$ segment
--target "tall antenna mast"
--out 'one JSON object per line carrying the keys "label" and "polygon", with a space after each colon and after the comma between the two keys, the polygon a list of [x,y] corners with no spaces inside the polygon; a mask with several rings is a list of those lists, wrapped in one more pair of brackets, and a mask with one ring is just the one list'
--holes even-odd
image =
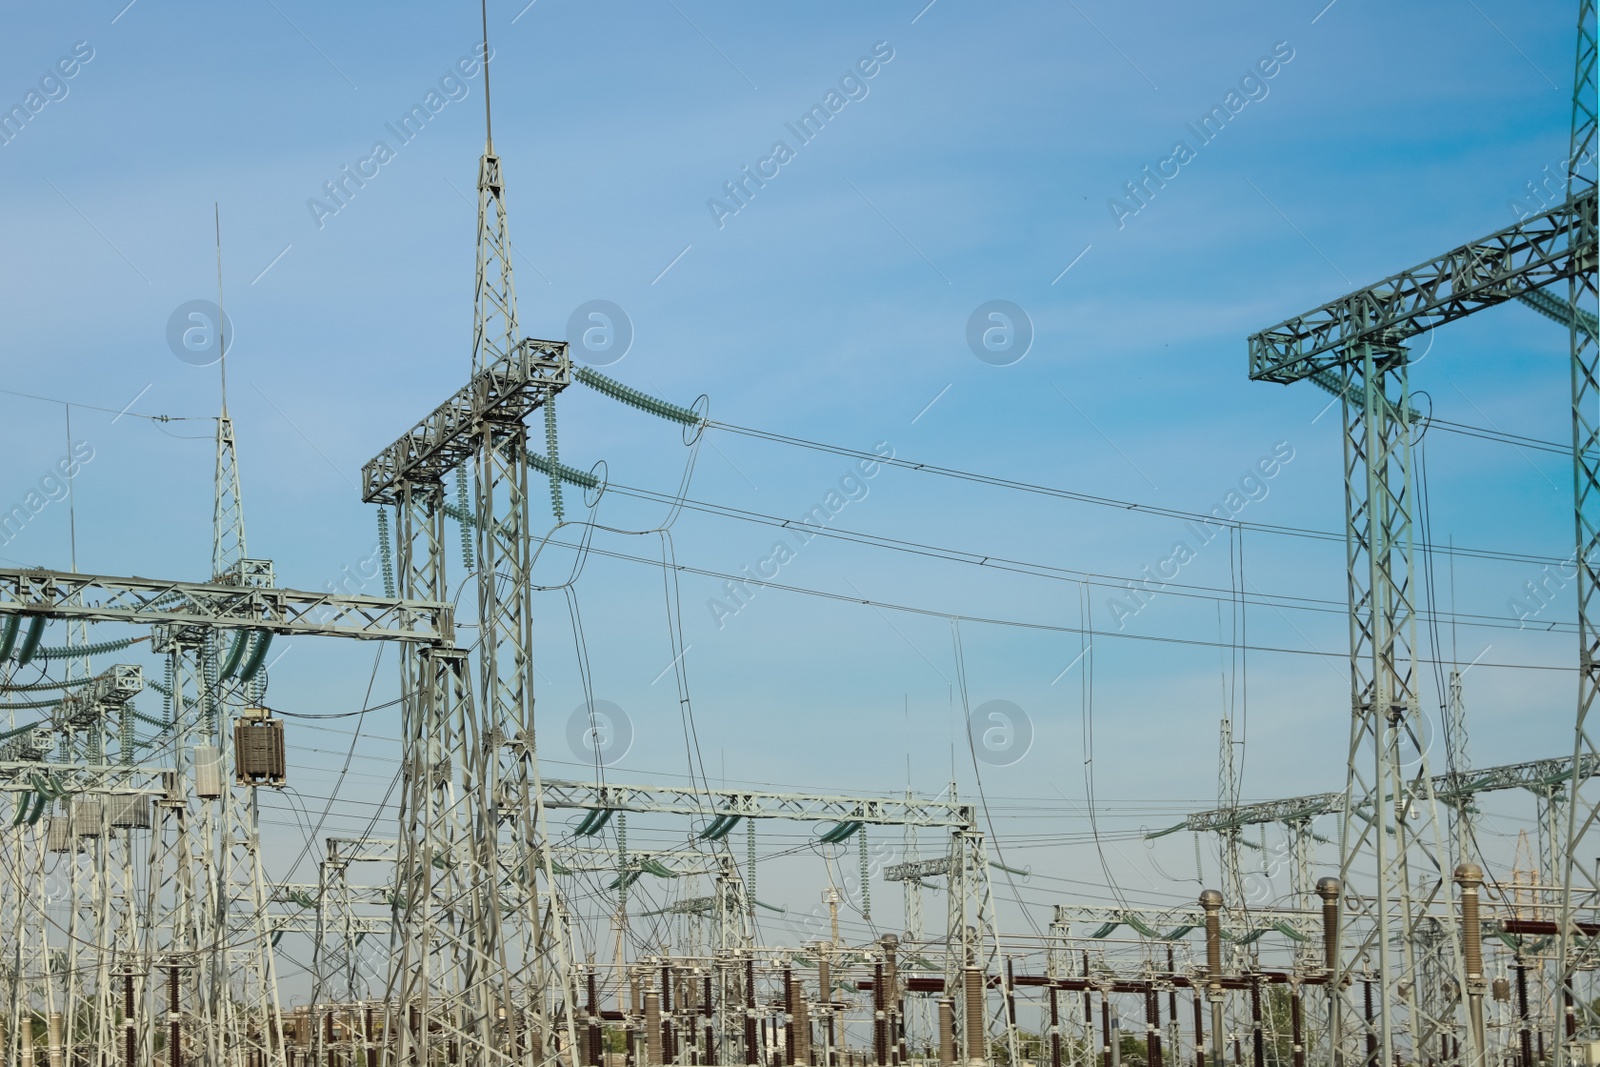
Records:
{"label": "tall antenna mast", "polygon": [[480,7],[483,13],[486,139],[486,146],[480,162],[474,323],[473,372],[477,372],[509,355],[518,339],[517,309],[503,180],[499,160],[494,151],[490,123],[488,42],[485,0],[481,0]]}
{"label": "tall antenna mast", "polygon": [[482,19],[484,79],[485,110],[486,120],[486,151],[487,155],[493,155],[491,109],[490,104],[490,98],[487,21],[486,6],[487,0],[480,0],[480,8]]}
{"label": "tall antenna mast", "polygon": [[241,492],[237,463],[235,438],[226,400],[225,347],[225,318],[222,308],[222,268],[220,234],[220,207],[214,203],[218,297],[218,317],[217,330],[221,392],[221,412],[217,421],[214,490],[212,576],[218,579],[231,572],[247,554]]}
{"label": "tall antenna mast", "polygon": [[222,312],[222,208],[214,199],[211,203],[211,215],[216,227],[217,239],[217,366],[222,376],[222,418],[228,418],[228,339],[224,332],[228,318]]}
{"label": "tall antenna mast", "polygon": [[[510,356],[520,339],[504,186],[500,161],[493,148],[489,88],[489,55],[487,25],[487,0],[479,0],[482,21],[486,132],[486,148],[480,160],[472,370],[475,374]],[[553,512],[558,523],[565,515],[559,475],[555,404],[553,391],[544,398],[543,411],[550,496]]]}

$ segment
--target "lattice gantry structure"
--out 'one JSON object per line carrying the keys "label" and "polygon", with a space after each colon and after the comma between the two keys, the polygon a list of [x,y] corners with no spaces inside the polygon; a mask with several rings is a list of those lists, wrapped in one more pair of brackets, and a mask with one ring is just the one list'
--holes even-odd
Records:
{"label": "lattice gantry structure", "polygon": [[[886,866],[885,881],[906,883],[909,893],[931,878],[944,877],[948,896],[948,922],[939,938],[909,942],[905,947],[943,960],[940,992],[950,998],[950,1024],[956,1040],[986,1052],[991,1033],[1003,1032],[1001,1020],[986,1015],[986,977],[995,973],[998,953],[993,903],[988,878],[990,863],[974,807],[955,798],[953,789],[942,798],[896,797],[870,798],[720,789],[691,789],[611,783],[545,782],[546,805],[552,809],[571,808],[593,813],[581,826],[590,835],[614,815],[658,813],[689,816],[702,827],[696,837],[705,842],[725,841],[741,821],[752,830],[759,820],[796,820],[832,824],[819,841],[839,845],[869,826],[934,829],[948,835],[945,855]],[[741,922],[717,904],[721,896],[706,902],[719,917],[718,966],[725,972],[736,972],[740,956],[782,953],[781,949],[759,946],[727,931]],[[741,1038],[733,1018],[719,1011],[719,1047],[727,1051],[719,1063],[742,1062],[731,1057]],[[719,980],[720,1004],[732,1004],[740,994],[725,977]],[[890,1005],[890,1029],[903,1034],[905,1026],[901,1008]],[[754,888],[739,884],[747,903],[740,911],[755,909]],[[726,870],[718,886],[727,884],[733,873]]]}
{"label": "lattice gantry structure", "polygon": [[[1600,622],[1591,616],[1600,525],[1600,424],[1595,341],[1587,325],[1594,313],[1596,260],[1594,6],[1585,0],[1579,6],[1568,200],[1564,203],[1261,332],[1249,339],[1250,377],[1280,383],[1322,378],[1343,399],[1351,699],[1348,789],[1343,799],[1342,929],[1356,932],[1352,952],[1338,956],[1333,991],[1343,990],[1343,1005],[1331,1008],[1330,1051],[1350,1055],[1347,1037],[1374,1043],[1383,1063],[1435,1047],[1438,1037],[1466,1033],[1474,1063],[1486,1053],[1462,1017],[1464,993],[1484,980],[1469,970],[1451,908],[1437,907],[1453,895],[1448,842],[1424,748],[1418,744],[1415,641],[1417,588],[1414,561],[1413,417],[1409,395],[1406,342],[1421,333],[1492,306],[1565,282],[1571,357],[1580,648],[1580,676],[1574,765],[1596,751],[1587,718],[1599,682]],[[1415,950],[1430,912],[1442,915],[1451,993],[1441,998],[1418,997],[1423,963]],[[1580,862],[1579,846],[1596,813],[1575,779],[1563,865],[1567,882],[1594,876]],[[1574,911],[1592,898],[1575,887],[1563,896],[1562,971],[1569,977],[1579,964]],[[1382,997],[1374,1019],[1357,1002],[1351,976],[1374,972],[1393,995]],[[1528,302],[1548,311],[1549,299],[1531,298]],[[1400,1032],[1408,1034],[1409,1050],[1396,1045]]]}
{"label": "lattice gantry structure", "polygon": [[[473,332],[466,384],[364,467],[361,495],[398,534],[398,596],[354,597],[278,589],[271,562],[248,557],[236,440],[225,402],[216,424],[211,564],[200,583],[0,568],[0,689],[48,697],[8,707],[41,714],[0,737],[0,782],[12,819],[0,911],[0,982],[7,982],[0,1059],[30,1067],[158,1063],[207,1067],[617,1067],[821,1064],[1118,1065],[1130,1019],[1145,1064],[1331,1064],[1537,1067],[1559,1001],[1566,1038],[1595,1036],[1597,870],[1583,862],[1600,806],[1600,751],[1590,714],[1600,683],[1600,359],[1596,359],[1595,6],[1580,2],[1567,201],[1251,337],[1250,376],[1279,383],[1309,380],[1342,400],[1350,705],[1346,789],[1260,804],[1242,804],[1231,721],[1223,722],[1217,810],[1192,815],[1178,828],[1218,835],[1222,886],[1187,908],[1057,906],[1049,932],[1001,936],[979,812],[958,800],[821,795],[709,788],[628,784],[544,780],[534,730],[534,496],[548,489],[556,530],[565,523],[564,484],[601,492],[604,480],[560,463],[556,400],[573,382],[701,433],[709,420],[573,365],[565,342],[524,337],[519,326],[504,172],[489,133],[479,161]],[[1425,419],[1412,403],[1410,343],[1423,332],[1513,299],[1565,327],[1570,338],[1580,681],[1572,756],[1470,770],[1459,676],[1453,676],[1443,775],[1419,735],[1417,531],[1423,524],[1411,452]],[[283,635],[401,642],[399,825],[386,837],[327,838],[315,880],[269,879],[256,788],[284,784],[283,736],[263,698],[267,650]],[[820,824],[797,845],[833,864],[861,845],[860,937],[841,937],[833,867],[828,868],[829,937],[775,944],[757,898],[755,827],[765,820]],[[1518,788],[1537,797],[1536,856],[1562,887],[1528,906],[1480,901],[1486,877],[1467,857],[1475,796]],[[903,833],[905,854],[881,874],[906,894],[904,936],[872,926],[865,828]],[[1244,828],[1282,826],[1291,856],[1288,900],[1250,900]],[[91,673],[91,624],[138,626],[163,664],[159,680],[130,663]],[[311,1004],[285,1011],[277,989],[278,938],[308,942]],[[38,654],[46,620],[66,622],[65,680],[20,681],[14,672]],[[1339,877],[1313,881],[1315,818],[1338,819]],[[628,847],[627,818],[674,823],[672,847]],[[585,899],[614,905],[615,958],[592,951],[608,916],[577,911]],[[476,645],[458,644],[453,604],[469,585]],[[922,892],[947,892],[943,928],[923,934]],[[134,710],[146,689],[165,697],[159,720]],[[630,921],[658,920],[624,952]],[[745,830],[748,862],[737,860],[733,829]],[[572,826],[550,828],[554,811],[576,812]],[[1018,1011],[1049,1020],[1030,1035]],[[50,1035],[36,1057],[36,1022]]]}
{"label": "lattice gantry structure", "polygon": [[[1290,908],[1280,916],[1292,948],[1292,973],[1313,984],[1320,984],[1328,953],[1315,927],[1326,882],[1313,882],[1314,845],[1331,841],[1314,830],[1316,821],[1342,819],[1346,794],[1329,792],[1241,804],[1190,814],[1183,822],[1145,835],[1152,840],[1182,831],[1216,836],[1223,866],[1222,883],[1247,887],[1246,897],[1227,900],[1222,913],[1223,943],[1252,958],[1234,971],[1262,969],[1246,927],[1261,924],[1272,900],[1286,900]],[[1526,1062],[1537,1063],[1564,1028],[1555,1005],[1555,892],[1537,886],[1536,879],[1520,890],[1527,873],[1514,870],[1499,881],[1503,892],[1482,905],[1480,937],[1483,975],[1500,1016],[1484,1030],[1491,1063],[1526,1050]],[[1436,801],[1464,821],[1476,818],[1478,798],[1511,791],[1533,797],[1536,848],[1524,862],[1559,871],[1566,830],[1554,817],[1564,795],[1600,773],[1600,759],[1558,757],[1506,765],[1452,771],[1434,776],[1429,786]],[[1443,908],[1421,914],[1412,951],[1418,960],[1417,997],[1428,1002],[1435,1018],[1450,1015],[1452,1000],[1449,947],[1443,936]],[[1251,828],[1262,829],[1259,871],[1226,846]],[[1440,1062],[1461,1061],[1460,1048],[1468,1042],[1467,1032],[1452,1030],[1440,1034],[1435,1057]],[[1303,1002],[1306,1034],[1326,1035],[1327,1006],[1314,999]],[[1413,779],[1391,804],[1408,808],[1426,795]],[[1451,844],[1451,865],[1470,862],[1475,851]],[[1272,825],[1281,829],[1285,845],[1269,847],[1265,830]],[[1278,894],[1273,876],[1286,868],[1288,894]],[[1362,1012],[1366,1015],[1367,988],[1361,985]],[[1352,980],[1371,983],[1375,972]],[[1347,940],[1359,940],[1362,935],[1346,930]]]}
{"label": "lattice gantry structure", "polygon": [[[580,891],[587,874],[604,873],[627,926],[629,889],[648,876],[671,888],[666,901],[634,904],[631,916],[654,930],[635,955],[574,963],[576,1046],[560,1055],[590,1067],[602,1064],[604,1051],[624,1044],[636,1064],[752,1064],[786,1062],[791,1048],[796,1063],[897,1062],[931,1058],[939,1039],[934,1028],[911,1025],[912,1007],[945,1001],[944,1025],[951,1041],[968,1041],[956,1018],[974,998],[980,1013],[993,1004],[987,993],[1002,974],[987,895],[970,910],[952,909],[977,927],[977,938],[961,927],[925,938],[875,937],[863,942],[834,935],[797,943],[763,941],[752,916],[757,909],[783,914],[753,896],[754,867],[740,865],[729,846],[735,830],[775,821],[827,827],[818,839],[842,846],[865,840],[867,828],[915,826],[950,837],[947,853],[910,871],[887,868],[885,879],[949,877],[952,894],[978,895],[962,883],[975,875],[951,859],[987,863],[972,806],[949,798],[837,796],[546,780],[547,808],[576,812],[568,832],[549,847],[548,864],[564,901]],[[374,981],[372,947],[387,927],[405,877],[402,840],[329,838],[318,882],[270,886],[272,930],[314,941],[319,959],[319,992],[284,1024],[292,1057],[358,1056],[392,1047],[398,1028],[419,1029],[422,1023],[386,1000],[381,975]],[[630,817],[696,827],[689,843],[661,852],[632,848],[619,831],[615,848],[600,844],[604,827],[621,828]],[[969,1034],[979,1059],[1009,1031],[1004,1013],[991,1011]],[[703,875],[714,879],[710,895],[694,895]],[[509,838],[500,844],[509,861],[521,848]],[[666,924],[680,925],[680,939],[661,936]],[[953,982],[946,981],[948,955],[956,960]],[[980,962],[962,967],[975,943]]]}
{"label": "lattice gantry structure", "polygon": [[[13,731],[0,752],[0,789],[12,802],[11,844],[6,859],[13,885],[29,889],[5,895],[5,935],[12,948],[5,1032],[7,1062],[31,1062],[34,1021],[43,1018],[51,1039],[39,1053],[54,1062],[75,1062],[89,1050],[116,1050],[131,1062],[153,1062],[159,1049],[190,1064],[285,1064],[255,813],[248,794],[228,815],[229,794],[251,789],[253,742],[274,737],[270,720],[242,717],[229,736],[204,702],[224,700],[224,683],[264,646],[265,635],[326,636],[453,646],[453,614],[438,604],[301,592],[227,581],[195,583],[7,569],[0,576],[1,632],[26,627],[33,652],[47,619],[148,626],[168,661],[167,703],[161,720],[134,711],[132,700],[147,684],[138,667],[122,664],[73,686],[37,723]],[[141,758],[144,743],[135,741],[135,721],[156,727],[173,759],[152,765]],[[232,650],[215,664],[203,652],[218,632]],[[235,573],[264,574],[260,561],[243,560]],[[225,737],[239,747],[233,759],[214,742]]]}
{"label": "lattice gantry structure", "polygon": [[544,408],[552,500],[560,514],[553,399],[573,378],[564,343],[519,338],[503,182],[491,138],[480,161],[478,251],[471,381],[363,469],[363,500],[395,508],[401,596],[447,598],[444,480],[452,471],[462,492],[471,484],[480,634],[476,687],[465,654],[419,650],[403,660],[405,788],[401,803],[400,920],[396,925],[391,997],[411,1022],[395,1031],[393,1048],[400,1061],[426,1063],[447,1048],[464,1064],[541,1064],[575,1043],[571,951],[549,863],[533,730],[531,561],[527,416]]}
{"label": "lattice gantry structure", "polygon": [[[1568,303],[1576,312],[1569,326],[1572,385],[1572,412],[1579,647],[1579,675],[1574,744],[1574,761],[1594,756],[1600,749],[1591,715],[1600,686],[1600,558],[1600,366],[1593,318],[1597,303],[1596,222],[1592,206],[1587,218],[1572,221],[1571,244],[1586,250],[1584,263],[1568,277]],[[1562,994],[1572,1012],[1578,1010],[1574,990],[1576,972],[1595,963],[1593,941],[1581,952],[1577,913],[1582,903],[1592,903],[1600,889],[1596,872],[1581,848],[1600,813],[1600,794],[1574,785],[1567,814],[1567,839],[1563,865],[1559,952]],[[1580,0],[1569,154],[1569,197],[1594,202],[1596,183],[1593,162],[1597,148],[1597,47],[1594,0]],[[1584,1026],[1591,1031],[1599,1021],[1588,1006]],[[1591,161],[1587,169],[1579,159]]]}

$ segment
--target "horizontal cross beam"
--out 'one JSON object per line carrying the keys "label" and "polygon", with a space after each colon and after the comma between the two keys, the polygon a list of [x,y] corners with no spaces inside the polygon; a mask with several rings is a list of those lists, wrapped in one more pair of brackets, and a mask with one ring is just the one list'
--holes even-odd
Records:
{"label": "horizontal cross beam", "polygon": [[[1134,909],[1105,905],[1055,905],[1054,910],[1054,922],[1067,927],[1074,923],[1098,926],[1108,922],[1131,924],[1135,922],[1154,928],[1169,928],[1186,926],[1203,929],[1205,925],[1204,911],[1199,908],[1174,907],[1166,908],[1151,907]],[[1248,910],[1251,918],[1260,925],[1280,921],[1293,923],[1313,917],[1313,913],[1290,909],[1250,906]]]}
{"label": "horizontal cross beam", "polygon": [[269,928],[274,934],[295,934],[314,937],[321,933],[327,935],[342,935],[346,934],[371,936],[387,934],[391,931],[392,919],[387,916],[354,916],[347,919],[339,918],[336,929],[319,931],[315,911],[304,911],[296,913],[270,913],[265,917]]}
{"label": "horizontal cross beam", "polygon": [[6,759],[0,761],[0,792],[37,792],[41,782],[51,797],[82,794],[165,797],[170,789],[171,768],[120,764],[95,764]]}
{"label": "horizontal cross beam", "polygon": [[946,856],[926,860],[912,861],[889,866],[884,869],[884,879],[889,882],[920,881],[925,878],[948,875],[952,865],[951,857]]}
{"label": "horizontal cross beam", "polygon": [[[1511,789],[1523,789],[1539,792],[1566,787],[1573,778],[1573,761],[1569,756],[1432,776],[1431,783],[1435,798],[1448,803],[1464,801],[1479,793]],[[1317,794],[1273,800],[1191,814],[1176,829],[1195,831],[1223,831],[1264,823],[1292,823],[1343,810],[1343,792]],[[1577,777],[1585,780],[1600,774],[1600,759],[1587,755],[1580,765]],[[1414,796],[1421,796],[1420,786],[1409,782],[1408,791]]]}
{"label": "horizontal cross beam", "polygon": [[1350,348],[1364,342],[1400,343],[1430,329],[1596,267],[1596,192],[1592,187],[1564,203],[1255,334],[1249,338],[1250,378],[1287,384],[1342,365],[1351,359]]}
{"label": "horizontal cross beam", "polygon": [[50,715],[52,721],[59,724],[78,725],[89,725],[123,706],[145,688],[141,666],[130,664],[117,664],[95,677],[92,681],[75,691],[64,693],[60,702]]}
{"label": "horizontal cross beam", "polygon": [[391,839],[330,837],[325,840],[327,860],[331,862],[353,863],[358,862],[395,862],[398,851],[398,843]]}
{"label": "horizontal cross beam", "polygon": [[476,374],[467,384],[393,444],[383,450],[362,468],[363,500],[368,503],[397,504],[404,484],[438,484],[446,473],[462,465],[477,449],[476,433],[487,423],[516,424],[543,405],[546,398],[564,389],[571,381],[571,366],[565,342],[525,339],[509,354]]}
{"label": "horizontal cross beam", "polygon": [[729,814],[750,818],[771,818],[804,821],[859,822],[878,825],[943,827],[970,830],[976,823],[972,806],[950,800],[824,796],[774,793],[743,790],[703,790],[647,785],[627,785],[548,780],[544,781],[546,807],[679,814],[709,818]]}
{"label": "horizontal cross beam", "polygon": [[343,595],[222,584],[179,582],[0,567],[0,616],[15,615],[120,623],[263,631],[278,635],[343,637],[364,640],[389,640],[453,648],[453,609],[448,605],[427,601]]}
{"label": "horizontal cross beam", "polygon": [[[329,898],[337,897],[354,905],[391,907],[395,888],[389,885],[365,885],[346,883],[336,890],[329,886]],[[284,883],[269,884],[269,904],[293,904],[305,907],[315,907],[315,902],[323,891],[317,883]]]}

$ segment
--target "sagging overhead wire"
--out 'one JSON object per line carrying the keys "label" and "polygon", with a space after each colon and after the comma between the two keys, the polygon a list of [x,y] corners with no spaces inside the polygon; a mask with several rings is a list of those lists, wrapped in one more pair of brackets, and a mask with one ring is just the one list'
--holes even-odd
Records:
{"label": "sagging overhead wire", "polygon": [[[968,724],[964,731],[981,807],[989,833],[989,837],[1000,863],[995,866],[1006,875],[1007,883],[1024,918],[1037,935],[1042,936],[1042,932],[1026,907],[1013,876],[1020,872],[1004,863],[1005,855],[989,804],[976,751],[976,742],[971,728]],[[963,723],[970,724],[972,711],[969,698],[964,651],[960,630],[960,619],[951,619],[951,628],[957,689],[960,697]]]}
{"label": "sagging overhead wire", "polygon": [[212,421],[216,416],[180,416],[144,414],[123,409],[121,410],[74,401],[68,401],[50,397],[6,389],[0,389],[0,394],[14,396],[62,405],[69,405],[86,410],[108,413],[121,417],[137,418],[159,423],[182,421]]}
{"label": "sagging overhead wire", "polygon": [[[573,373],[576,381],[612,399],[680,425],[696,429],[692,438],[686,433],[684,443],[692,449],[676,496],[671,500],[668,515],[651,530],[624,530],[603,526],[592,518],[584,522],[580,556],[565,587],[569,589],[592,545],[592,535],[597,530],[630,535],[656,534],[662,541],[662,566],[672,670],[677,687],[690,777],[708,785],[683,658],[688,650],[683,638],[680,599],[677,585],[678,567],[670,531],[682,509],[695,464],[708,406],[703,396],[689,409],[628,387],[588,367],[578,367]],[[530,462],[550,476],[553,484],[558,480],[576,484],[587,490],[603,492],[605,487],[595,475],[582,473],[560,465],[552,446],[550,456],[541,464],[542,457],[530,455]],[[717,819],[702,839],[726,848],[725,837],[738,819]],[[551,542],[548,534],[541,542],[534,558]],[[624,889],[628,883],[620,881],[614,888]],[[556,529],[564,524],[558,512]],[[752,887],[755,871],[748,872]],[[598,507],[598,495],[590,506]]]}
{"label": "sagging overhead wire", "polygon": [[[1051,633],[1082,634],[1092,637],[1209,648],[1232,647],[1231,643],[1206,639],[1132,633],[1127,631],[1086,629],[1080,626],[1035,622],[992,616],[978,616],[863,597],[858,593],[840,593],[760,579],[746,574],[739,575],[674,562],[665,565],[672,571],[711,578],[719,582],[736,581],[766,589],[772,589],[824,599],[929,617]],[[574,543],[549,540],[547,544],[582,550],[586,553],[658,567],[664,566],[660,560]],[[1339,659],[1347,658],[1349,652],[1249,644],[1249,650],[1269,653]],[[1523,664],[1480,661],[1479,667],[1566,672],[1578,670],[1575,666],[1551,664]]]}
{"label": "sagging overhead wire", "polygon": [[[896,456],[890,456],[707,419],[706,427],[753,438],[952,479],[977,483],[1042,496],[1214,526],[1224,526],[1344,544],[1346,532],[1242,521],[1236,518],[1222,519],[1215,515],[1118,499],[920,462]],[[1539,565],[1565,562],[1557,558],[1495,550],[1440,546],[1430,546],[1434,551],[1466,558],[1495,559]]]}
{"label": "sagging overhead wire", "polygon": [[[528,464],[551,478],[555,525],[541,537],[531,537],[534,547],[529,565],[533,567],[548,545],[561,543],[552,538],[565,525],[578,525],[582,531],[576,548],[572,571],[557,585],[532,586],[537,591],[563,590],[567,593],[588,706],[593,709],[592,688],[587,671],[587,654],[572,586],[582,572],[596,530],[634,536],[657,534],[663,541],[663,579],[667,586],[667,607],[674,665],[678,683],[680,712],[684,719],[691,778],[705,779],[683,665],[681,619],[676,590],[678,569],[671,545],[670,529],[682,509],[698,451],[705,416],[636,391],[586,368],[579,368],[575,376],[579,381],[621,402],[697,430],[692,437],[685,433],[685,443],[691,450],[676,497],[669,502],[669,511],[662,521],[650,529],[639,530],[608,527],[590,518],[571,524],[565,520],[558,488],[561,481],[585,489],[585,503],[595,510],[606,487],[603,477],[562,465],[556,451],[548,403],[546,407],[547,455],[525,451]],[[445,505],[445,513],[463,525],[463,534],[482,520],[464,501],[455,506]],[[576,832],[591,837],[606,825],[608,817],[586,818]],[[621,875],[608,889],[617,890],[624,900],[628,886],[638,876]],[[620,818],[616,827],[620,847],[623,830]],[[707,409],[702,396],[695,408]],[[597,776],[603,778],[603,768],[596,766]],[[603,465],[597,464],[595,470],[603,472]]]}
{"label": "sagging overhead wire", "polygon": [[[1165,508],[1153,507],[954,470],[847,449],[723,423],[712,423],[706,416],[628,387],[589,368],[576,368],[573,379],[624,403],[685,425],[707,426],[823,451],[857,456],[914,470],[979,481],[1010,488],[1043,493],[1145,513],[1157,514],[1241,530],[1255,527],[1269,532],[1342,541],[1343,535],[1325,531],[1247,523]],[[1034,572],[1044,570],[1069,575],[1064,569],[1044,568],[1018,561],[858,534],[823,529],[820,533],[884,547],[962,559],[983,566]],[[675,507],[689,506],[709,513],[785,526],[793,525],[788,520],[687,500],[680,494],[673,502]],[[562,480],[590,489],[598,487],[595,477],[557,464]],[[1537,562],[1535,557],[1451,547],[1445,551],[1466,555]],[[661,495],[619,486],[616,491],[643,499],[654,499]],[[531,453],[530,462],[547,475],[552,468],[544,457]],[[1181,596],[1207,595],[1204,590],[1167,590]],[[1344,606],[1330,601],[1325,609],[1330,613],[1342,612]],[[1106,575],[1101,577],[1111,581],[1129,581]],[[1229,599],[1238,599],[1236,590]],[[1531,444],[1532,439],[1518,439]]]}
{"label": "sagging overhead wire", "polygon": [[[800,530],[807,538],[819,537],[1004,572],[1061,581],[1095,585],[1121,593],[1148,579],[1083,570],[868,533],[832,526],[815,526],[798,520],[636,488],[609,482],[605,490],[643,501],[666,503],[705,514],[785,530]],[[1162,584],[1160,595],[1189,599],[1240,601],[1272,607],[1342,616],[1348,614],[1345,600],[1251,590],[1226,590],[1219,587],[1173,581]],[[1448,616],[1469,626],[1521,629],[1515,620],[1487,615],[1457,612]],[[1551,623],[1551,629],[1561,632],[1575,632],[1575,623]]]}

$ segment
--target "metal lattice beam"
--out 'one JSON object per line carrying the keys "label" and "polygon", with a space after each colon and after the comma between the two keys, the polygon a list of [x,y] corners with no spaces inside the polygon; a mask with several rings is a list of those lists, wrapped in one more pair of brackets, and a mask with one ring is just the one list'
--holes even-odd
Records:
{"label": "metal lattice beam", "polygon": [[331,594],[219,584],[182,582],[0,567],[0,614],[105,622],[262,631],[278,635],[327,636],[451,647],[454,639],[453,608],[448,604],[430,601]]}
{"label": "metal lattice beam", "polygon": [[[1438,774],[1432,778],[1433,795],[1441,802],[1464,800],[1479,793],[1521,788],[1536,793],[1572,781],[1574,762],[1570,757],[1559,757],[1455,773]],[[1175,830],[1217,832],[1250,825],[1295,822],[1341,811],[1345,793],[1329,792],[1245,804],[1233,809],[1220,809],[1189,814],[1177,827],[1146,836],[1154,837]],[[1600,776],[1600,755],[1586,754],[1577,762],[1579,782]],[[1407,797],[1415,797],[1415,783],[1408,783]]]}
{"label": "metal lattice beam", "polygon": [[886,882],[919,882],[929,877],[944,876],[948,874],[952,866],[950,857],[945,856],[926,860],[919,860],[889,866],[884,869],[883,876]]}
{"label": "metal lattice beam", "polygon": [[1358,345],[1378,339],[1392,344],[1544,286],[1595,271],[1596,194],[1593,187],[1573,190],[1569,201],[1473,241],[1249,337],[1250,378],[1288,384],[1352,362]]}
{"label": "metal lattice beam", "polygon": [[558,1055],[557,1030],[575,1049],[573,970],[566,923],[549,856],[533,730],[531,565],[526,416],[542,406],[550,416],[554,396],[572,380],[565,343],[517,339],[516,305],[501,171],[491,145],[480,162],[478,254],[472,377],[468,384],[363,469],[363,500],[399,508],[402,593],[442,600],[453,594],[445,582],[442,485],[449,471],[474,485],[479,641],[477,686],[473,686],[466,659],[413,651],[405,658],[404,747],[408,772],[398,856],[399,913],[388,989],[402,1004],[432,1014],[415,1032],[408,1024],[390,1036],[397,1059],[427,1061],[447,1049],[464,1064],[535,1066]]}
{"label": "metal lattice beam", "polygon": [[[1583,315],[1597,312],[1597,281],[1592,250],[1585,268],[1570,276],[1567,302],[1576,312],[1569,328],[1576,551],[1579,663],[1573,759],[1600,754],[1591,716],[1600,688],[1600,567],[1594,554],[1600,550],[1600,383],[1600,347],[1591,331],[1578,328]],[[1578,1014],[1573,1020],[1585,1035],[1593,1035],[1599,1023],[1587,997],[1577,995],[1578,971],[1594,965],[1594,938],[1583,942],[1588,949],[1581,949],[1576,916],[1580,908],[1593,907],[1600,885],[1584,841],[1600,816],[1600,794],[1576,787],[1568,798],[1559,903],[1558,989]],[[1596,10],[1594,0],[1580,0],[1569,147],[1568,196],[1594,198],[1596,189],[1595,160],[1597,145]],[[1592,214],[1585,220],[1574,220],[1570,241],[1594,249],[1596,223]],[[1576,1043],[1562,1046],[1562,1059],[1570,1064],[1584,1061]]]}
{"label": "metal lattice beam", "polygon": [[408,432],[369,461],[362,470],[363,501],[371,504],[398,504],[402,484],[438,485],[447,473],[476,458],[481,444],[481,429],[487,424],[516,425],[571,382],[571,367],[566,342],[526,339],[476,373],[472,380]]}
{"label": "metal lattice beam", "polygon": [[812,821],[857,822],[879,825],[907,825],[969,829],[976,827],[976,814],[971,804],[935,799],[871,798],[777,793],[742,790],[696,790],[663,786],[545,780],[545,806],[552,808],[668,813],[711,818],[725,813],[750,818],[767,818]]}

